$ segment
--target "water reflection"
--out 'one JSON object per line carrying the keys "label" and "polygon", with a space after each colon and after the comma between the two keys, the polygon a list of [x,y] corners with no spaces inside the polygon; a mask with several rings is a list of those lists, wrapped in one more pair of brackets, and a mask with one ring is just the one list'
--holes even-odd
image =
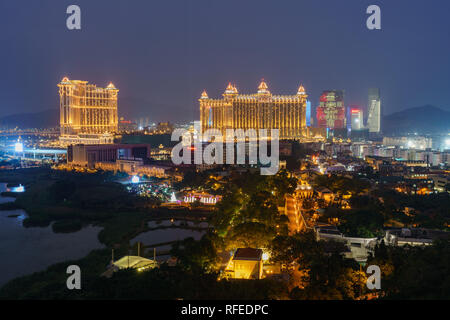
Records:
{"label": "water reflection", "polygon": [[184,226],[191,227],[204,228],[208,228],[209,224],[208,223],[204,221],[200,222],[196,221],[176,220],[170,219],[172,220],[157,220],[149,221],[148,224],[148,228],[153,228],[175,226],[183,227]]}
{"label": "water reflection", "polygon": [[[6,211],[0,211],[0,256],[3,260],[0,264],[0,287],[11,279],[21,276],[44,270],[49,266],[56,263],[85,257],[91,250],[105,247],[98,240],[97,236],[101,228],[89,226],[75,233],[59,234],[53,233],[51,226],[44,228],[23,228],[23,221],[27,216],[23,210],[10,210]],[[14,198],[6,197],[0,197],[0,203],[14,201]],[[6,191],[6,183],[0,183],[0,192]]]}

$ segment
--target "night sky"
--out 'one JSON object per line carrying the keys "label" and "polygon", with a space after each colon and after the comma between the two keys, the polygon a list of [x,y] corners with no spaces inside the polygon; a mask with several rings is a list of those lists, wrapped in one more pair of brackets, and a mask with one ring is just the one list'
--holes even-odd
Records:
{"label": "night sky", "polygon": [[[65,76],[105,86],[111,81],[120,89],[119,114],[128,118],[148,116],[152,121],[178,121],[199,119],[197,98],[205,88],[210,97],[220,97],[229,81],[235,82],[241,93],[254,93],[262,77],[266,80],[273,94],[295,94],[299,85],[303,83],[315,106],[322,89],[345,89],[346,105],[367,105],[367,91],[370,86],[381,88],[383,108],[386,114],[407,108],[431,104],[450,111],[450,0],[401,0],[377,1],[355,0],[159,0],[37,0],[0,0],[0,116],[58,108],[59,102],[56,84]],[[66,28],[66,7],[72,4],[80,5],[82,13],[82,31],[71,31]],[[371,4],[380,5],[382,12],[382,31],[371,31],[366,28],[366,8]]]}

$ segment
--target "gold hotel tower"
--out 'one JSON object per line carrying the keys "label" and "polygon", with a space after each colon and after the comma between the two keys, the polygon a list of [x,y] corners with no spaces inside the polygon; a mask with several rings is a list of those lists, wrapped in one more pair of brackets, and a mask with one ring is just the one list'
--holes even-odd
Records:
{"label": "gold hotel tower", "polygon": [[60,142],[62,145],[79,144],[102,144],[113,143],[114,135],[118,130],[118,108],[117,99],[119,90],[111,83],[105,88],[100,88],[93,84],[90,84],[86,81],[70,80],[66,77],[58,84],[60,99]]}
{"label": "gold hotel tower", "polygon": [[213,128],[221,130],[225,137],[225,129],[242,129],[246,130],[251,129],[279,129],[279,135],[280,139],[300,139],[306,137],[307,133],[306,120],[306,102],[307,96],[304,87],[300,86],[296,95],[272,95],[269,90],[267,85],[263,79],[259,86],[257,94],[239,94],[237,88],[230,83],[223,94],[223,99],[210,99],[204,90],[199,100],[200,104],[200,116],[202,131]]}

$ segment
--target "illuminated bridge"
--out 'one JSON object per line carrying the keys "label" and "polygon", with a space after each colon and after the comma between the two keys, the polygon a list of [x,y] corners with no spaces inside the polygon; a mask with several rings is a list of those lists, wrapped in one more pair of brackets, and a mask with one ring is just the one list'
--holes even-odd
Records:
{"label": "illuminated bridge", "polygon": [[50,129],[46,130],[38,130],[40,131],[32,130],[26,130],[6,131],[0,131],[0,137],[13,136],[45,136],[58,137],[60,134],[59,130],[53,130]]}
{"label": "illuminated bridge", "polygon": [[7,147],[0,147],[0,150],[4,152],[13,158],[17,159],[19,158],[25,160],[29,160],[48,159],[53,158],[51,159],[57,160],[61,158],[66,156],[68,150],[64,149],[40,149],[28,148],[18,149],[14,146],[9,146]]}

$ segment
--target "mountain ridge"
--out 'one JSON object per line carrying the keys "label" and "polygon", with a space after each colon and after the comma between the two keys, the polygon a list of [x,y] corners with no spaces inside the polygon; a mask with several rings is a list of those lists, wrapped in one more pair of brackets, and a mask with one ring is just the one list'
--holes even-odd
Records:
{"label": "mountain ridge", "polygon": [[384,134],[406,134],[410,133],[427,134],[437,134],[450,132],[450,112],[432,105],[426,105],[417,107],[410,108],[384,116],[382,120],[382,129]]}
{"label": "mountain ridge", "polygon": [[[447,133],[450,132],[450,112],[432,105],[426,105],[417,107],[410,108],[384,116],[383,115],[382,122],[383,133],[387,135],[396,134],[406,134],[410,133],[427,134]],[[22,129],[37,128],[41,129],[45,128],[56,127],[59,125],[59,109],[48,109],[34,113],[26,113],[9,115],[0,118],[0,127],[5,128],[13,128],[17,127]]]}

